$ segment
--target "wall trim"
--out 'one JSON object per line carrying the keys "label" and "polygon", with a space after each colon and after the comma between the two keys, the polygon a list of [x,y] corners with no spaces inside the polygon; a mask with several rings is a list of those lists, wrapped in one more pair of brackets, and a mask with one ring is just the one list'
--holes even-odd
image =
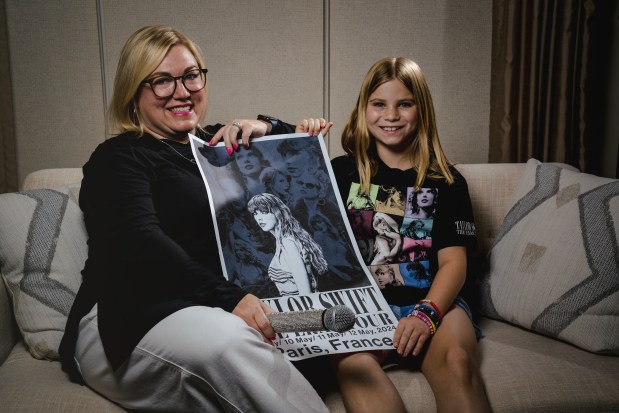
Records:
{"label": "wall trim", "polygon": [[[323,0],[323,112],[322,117],[329,121],[331,117],[330,108],[330,0]],[[331,152],[331,139],[329,139],[327,145],[329,153]]]}
{"label": "wall trim", "polygon": [[97,20],[98,29],[99,47],[101,74],[102,95],[103,103],[105,133],[107,134],[108,131],[107,118],[106,114],[108,106],[107,88],[107,56],[105,44],[105,30],[103,14],[103,0],[96,0]]}

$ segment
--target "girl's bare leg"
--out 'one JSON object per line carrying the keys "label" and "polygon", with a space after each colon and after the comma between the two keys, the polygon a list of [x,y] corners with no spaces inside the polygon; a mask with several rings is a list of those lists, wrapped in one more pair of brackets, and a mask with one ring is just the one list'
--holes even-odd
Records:
{"label": "girl's bare leg", "polygon": [[474,330],[470,320],[462,308],[455,306],[445,316],[438,330],[431,340],[421,365],[421,369],[428,381],[434,393],[438,412],[473,412],[478,413],[491,411],[479,370],[477,356],[477,342]]}
{"label": "girl's bare leg", "polygon": [[357,352],[359,353],[340,354],[333,356],[333,360],[340,389],[347,413],[373,413],[377,412],[388,413],[402,413],[406,411],[399,393],[380,365],[384,357],[382,352]]}

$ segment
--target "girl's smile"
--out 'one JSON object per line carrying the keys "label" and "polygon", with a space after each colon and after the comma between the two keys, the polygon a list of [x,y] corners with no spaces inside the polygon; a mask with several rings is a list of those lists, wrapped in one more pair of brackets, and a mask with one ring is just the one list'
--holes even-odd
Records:
{"label": "girl's smile", "polygon": [[374,138],[379,156],[390,166],[402,159],[406,157],[407,149],[415,134],[417,128],[418,118],[417,107],[410,91],[398,80],[390,80],[379,86],[369,97],[366,112],[366,119],[368,130]]}

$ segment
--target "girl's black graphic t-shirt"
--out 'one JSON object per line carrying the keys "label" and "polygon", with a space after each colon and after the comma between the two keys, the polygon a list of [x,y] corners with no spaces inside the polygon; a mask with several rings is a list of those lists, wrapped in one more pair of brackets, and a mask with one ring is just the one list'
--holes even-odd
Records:
{"label": "girl's black graphic t-shirt", "polygon": [[[426,179],[418,192],[413,189],[418,174],[414,169],[404,170],[391,168],[379,161],[378,173],[372,178],[369,194],[360,192],[360,181],[354,159],[348,156],[341,156],[332,160],[332,167],[351,227],[364,261],[389,304],[397,306],[406,306],[414,304],[425,297],[438,269],[437,252],[443,248],[453,246],[466,246],[469,258],[467,263],[472,264],[471,253],[476,249],[476,233],[471,203],[466,180],[454,167],[450,168],[456,181],[450,185],[443,179]],[[467,292],[474,273],[469,266],[465,288],[461,293],[465,299],[472,299]]]}

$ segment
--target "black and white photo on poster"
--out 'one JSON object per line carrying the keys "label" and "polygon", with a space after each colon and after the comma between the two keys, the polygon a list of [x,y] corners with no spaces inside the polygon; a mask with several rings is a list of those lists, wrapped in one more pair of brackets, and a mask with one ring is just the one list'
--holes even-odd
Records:
{"label": "black and white photo on poster", "polygon": [[252,140],[250,149],[240,148],[230,156],[223,144],[211,146],[191,135],[192,148],[207,188],[213,214],[224,276],[266,302],[277,311],[296,311],[327,308],[340,304],[348,305],[356,314],[356,325],[346,333],[324,332],[278,334],[274,344],[291,359],[300,359],[324,354],[369,349],[392,348],[391,339],[397,321],[365,265],[355,242],[333,177],[327,152],[321,136],[310,137],[306,133],[269,136]]}

